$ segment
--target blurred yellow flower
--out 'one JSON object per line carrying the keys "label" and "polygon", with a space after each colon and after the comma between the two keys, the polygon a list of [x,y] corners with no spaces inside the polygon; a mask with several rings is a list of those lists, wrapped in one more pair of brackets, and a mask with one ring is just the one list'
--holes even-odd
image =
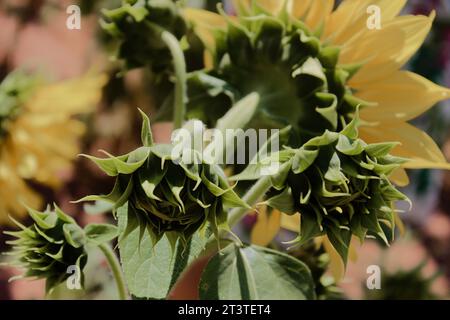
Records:
{"label": "blurred yellow flower", "polygon": [[[37,82],[24,86],[27,75],[14,73],[8,76],[1,85],[0,96],[0,171],[0,224],[6,224],[8,215],[20,216],[25,213],[24,205],[36,208],[41,205],[40,197],[27,185],[27,179],[55,188],[60,184],[58,173],[71,167],[71,162],[79,152],[78,140],[85,130],[84,124],[79,120],[73,118],[74,115],[93,111],[101,96],[101,90],[106,81],[105,76],[92,74],[88,74],[80,78],[47,85]],[[16,84],[20,88],[13,88]]]}
{"label": "blurred yellow flower", "polygon": [[[435,16],[433,11],[429,16],[399,15],[407,0],[345,0],[335,9],[335,0],[234,0],[235,7],[241,16],[252,14],[251,6],[257,6],[274,15],[283,14],[285,8],[292,19],[301,20],[319,37],[323,45],[339,47],[340,51],[338,64],[342,66],[358,66],[357,71],[347,84],[353,95],[373,104],[361,110],[362,125],[359,130],[360,138],[369,143],[395,141],[400,143],[391,153],[396,156],[405,157],[411,160],[402,167],[411,169],[424,168],[450,169],[449,165],[436,143],[424,132],[408,123],[440,101],[450,98],[450,89],[439,86],[415,73],[400,70],[421,46],[428,34]],[[251,237],[262,246],[271,242],[277,233],[274,228],[280,226],[298,232],[300,220],[298,215],[291,217],[284,215],[270,215],[263,209]],[[198,34],[210,51],[215,49],[214,28],[226,28],[227,23],[224,17],[196,9],[186,9],[185,15],[194,25]],[[370,17],[367,8],[372,5],[380,7],[382,24],[380,29],[368,28],[367,22]],[[396,171],[390,177],[396,184],[403,186],[409,183],[407,174],[403,168]],[[206,53],[206,62],[209,66],[210,56]],[[325,241],[325,247],[331,247]]]}

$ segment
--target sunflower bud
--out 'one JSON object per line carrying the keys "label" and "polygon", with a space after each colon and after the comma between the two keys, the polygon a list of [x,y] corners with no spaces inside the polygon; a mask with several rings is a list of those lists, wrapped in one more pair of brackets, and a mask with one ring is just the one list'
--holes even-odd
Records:
{"label": "sunflower bud", "polygon": [[85,249],[86,239],[85,233],[82,228],[78,226],[74,219],[64,213],[57,207],[52,211],[48,209],[44,212],[40,212],[30,209],[28,210],[30,216],[34,222],[29,228],[14,220],[15,224],[22,230],[4,233],[17,238],[17,239],[6,242],[13,246],[12,252],[7,253],[15,258],[12,264],[24,269],[25,273],[21,277],[41,278],[46,280],[46,292],[49,293],[58,285],[64,282],[72,274],[67,272],[69,267],[75,267],[80,273],[80,284],[83,285],[83,269],[87,262],[87,254]]}
{"label": "sunflower bud", "polygon": [[147,230],[155,243],[165,234],[172,235],[171,239],[181,239],[184,243],[198,230],[205,231],[209,224],[216,236],[219,229],[228,230],[226,208],[241,206],[248,207],[237,195],[228,184],[225,175],[219,166],[205,162],[197,151],[192,149],[183,151],[193,155],[193,161],[188,164],[181,160],[185,157],[175,155],[173,144],[153,144],[148,116],[142,114],[143,118],[142,141],[144,146],[126,155],[118,157],[110,156],[104,159],[87,156],[99,166],[106,174],[116,177],[114,189],[108,196],[89,196],[79,201],[107,200],[114,203],[114,207],[118,208],[128,202],[128,213],[127,230],[134,228],[138,223],[142,230]]}
{"label": "sunflower bud", "polygon": [[180,40],[186,32],[187,27],[178,7],[173,1],[167,0],[140,0],[138,1],[123,1],[122,6],[118,8],[104,11],[104,19],[102,22],[103,29],[114,38],[119,40],[120,45],[117,57],[125,62],[126,67],[130,69],[149,65],[156,74],[164,73],[171,69],[172,62],[170,53],[164,42],[161,39],[159,30],[167,30]]}
{"label": "sunflower bud", "polygon": [[[393,202],[401,200],[409,201],[405,195],[398,191],[388,178],[390,174],[407,160],[389,155],[390,150],[395,147],[396,143],[367,144],[358,137],[357,127],[358,119],[357,114],[355,119],[340,132],[327,131],[322,135],[311,139],[300,148],[283,150],[277,156],[283,162],[277,174],[271,177],[273,188],[267,193],[266,204],[290,215],[301,213],[300,235],[292,243],[301,245],[318,236],[326,235],[345,262],[352,234],[356,235],[362,242],[367,235],[380,237],[387,243],[392,234],[388,235],[380,223],[385,224],[394,232],[396,214]],[[251,178],[248,173],[257,172],[250,167],[233,179],[242,180]]]}

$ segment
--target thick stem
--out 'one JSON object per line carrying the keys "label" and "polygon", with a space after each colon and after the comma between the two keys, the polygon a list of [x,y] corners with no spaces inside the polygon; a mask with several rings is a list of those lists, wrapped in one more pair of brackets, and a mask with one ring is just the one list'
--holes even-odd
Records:
{"label": "thick stem", "polygon": [[100,244],[99,248],[105,256],[107,260],[114,277],[117,287],[118,294],[120,300],[127,300],[128,296],[125,282],[121,267],[117,257],[115,253],[108,244]]}
{"label": "thick stem", "polygon": [[185,103],[187,87],[186,82],[187,77],[186,72],[186,64],[183,51],[180,46],[178,39],[168,31],[162,31],[161,36],[162,41],[166,44],[171,53],[173,60],[174,70],[176,79],[175,86],[174,111],[173,118],[174,125],[174,129],[178,129],[182,127],[185,116]]}

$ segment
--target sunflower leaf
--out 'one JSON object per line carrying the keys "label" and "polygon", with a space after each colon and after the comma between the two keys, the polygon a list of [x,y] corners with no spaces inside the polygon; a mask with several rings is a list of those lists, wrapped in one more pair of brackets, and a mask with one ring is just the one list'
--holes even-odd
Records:
{"label": "sunflower leaf", "polygon": [[254,245],[241,247],[231,244],[211,258],[202,275],[199,286],[200,299],[207,300],[252,300],[277,299],[294,299],[298,300],[315,299],[314,285],[310,271],[306,265],[291,256],[272,250]]}
{"label": "sunflower leaf", "polygon": [[[141,235],[139,223],[135,224],[130,228],[128,209],[126,205],[118,209],[118,220],[120,233],[124,233],[125,229],[129,228],[126,236],[119,239],[119,248],[123,268],[128,287],[134,297],[146,299],[166,299],[171,289],[183,270],[189,266],[200,254],[203,250],[206,242],[206,238],[202,238],[195,234],[187,246],[180,245],[181,239],[177,240],[176,244],[165,235],[155,244],[149,232],[145,232]],[[175,252],[171,249],[175,247]]]}

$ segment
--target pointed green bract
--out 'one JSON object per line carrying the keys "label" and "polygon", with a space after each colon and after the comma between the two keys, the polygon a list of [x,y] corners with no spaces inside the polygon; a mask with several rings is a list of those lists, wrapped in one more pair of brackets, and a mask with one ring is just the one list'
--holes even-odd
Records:
{"label": "pointed green bract", "polygon": [[151,129],[150,120],[148,116],[140,109],[139,110],[139,111],[143,120],[142,123],[141,136],[141,140],[144,147],[151,147],[153,144],[153,135]]}

